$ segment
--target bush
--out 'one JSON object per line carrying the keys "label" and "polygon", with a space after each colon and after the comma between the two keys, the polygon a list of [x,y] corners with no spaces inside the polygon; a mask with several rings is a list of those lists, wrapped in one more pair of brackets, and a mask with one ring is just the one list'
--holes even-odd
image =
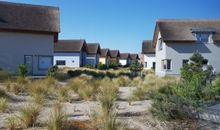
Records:
{"label": "bush", "polygon": [[143,64],[139,63],[138,60],[136,60],[133,62],[132,63],[130,66],[130,70],[132,71],[133,75],[135,75],[136,76],[139,71],[140,73],[143,69]]}
{"label": "bush", "polygon": [[85,68],[94,69],[95,69],[95,67],[91,65],[88,64],[84,66]]}
{"label": "bush", "polygon": [[55,77],[58,71],[58,67],[56,66],[54,66],[48,70],[47,75],[49,77]]}
{"label": "bush", "polygon": [[28,104],[24,105],[20,110],[21,116],[21,118],[20,118],[25,129],[26,128],[35,126],[37,119],[38,115],[39,117],[41,107],[39,105],[35,104]]}
{"label": "bush", "polygon": [[103,64],[99,63],[97,66],[98,69],[101,70],[107,70],[108,68],[109,67],[105,64]]}
{"label": "bush", "polygon": [[28,66],[25,64],[21,64],[20,66],[19,64],[18,71],[19,76],[23,78],[27,76],[28,74]]}
{"label": "bush", "polygon": [[5,112],[7,110],[8,106],[8,102],[6,98],[0,98],[0,113],[3,112]]}
{"label": "bush", "polygon": [[0,69],[0,81],[4,81],[8,79],[8,77],[9,79],[11,75],[9,74],[10,73],[4,70]]}
{"label": "bush", "polygon": [[113,69],[117,69],[119,66],[119,64],[117,63],[112,62],[109,64],[109,68]]}

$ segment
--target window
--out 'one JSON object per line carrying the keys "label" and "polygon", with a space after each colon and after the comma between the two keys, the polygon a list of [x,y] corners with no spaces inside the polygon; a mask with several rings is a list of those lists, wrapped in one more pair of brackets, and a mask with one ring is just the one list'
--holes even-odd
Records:
{"label": "window", "polygon": [[147,67],[147,62],[145,62],[145,67]]}
{"label": "window", "polygon": [[155,69],[156,66],[156,62],[153,62],[152,64],[152,68]]}
{"label": "window", "polygon": [[162,69],[165,70],[171,70],[171,60],[169,59],[165,59],[167,60],[162,60]]}
{"label": "window", "polygon": [[210,34],[208,33],[196,33],[197,40],[200,42],[207,43],[209,42],[209,38]]}
{"label": "window", "polygon": [[159,41],[159,50],[162,50],[163,49],[163,45],[162,42],[163,44],[162,38],[159,38],[158,43]]}
{"label": "window", "polygon": [[39,56],[38,59],[39,57],[38,68],[41,70],[46,70],[53,66],[53,57],[51,56]]}
{"label": "window", "polygon": [[66,65],[66,61],[64,60],[57,60],[56,63],[56,65]]}
{"label": "window", "polygon": [[188,64],[189,60],[187,59],[183,59],[182,64],[183,67],[185,65]]}

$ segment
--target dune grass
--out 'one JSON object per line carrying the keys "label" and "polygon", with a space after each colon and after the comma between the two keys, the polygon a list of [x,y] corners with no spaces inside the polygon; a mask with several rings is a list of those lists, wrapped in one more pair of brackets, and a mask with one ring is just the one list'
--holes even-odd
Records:
{"label": "dune grass", "polygon": [[66,114],[62,111],[62,105],[58,102],[54,104],[52,113],[51,114],[48,121],[47,125],[47,129],[50,130],[66,130],[67,128],[65,123],[67,122],[67,118]]}
{"label": "dune grass", "polygon": [[8,100],[5,98],[0,98],[0,113],[6,112],[6,111],[8,107]]}
{"label": "dune grass", "polygon": [[19,118],[14,115],[11,115],[13,116],[8,116],[10,117],[6,118],[6,129],[9,130],[16,130],[23,129],[21,127],[21,123],[19,119]]}
{"label": "dune grass", "polygon": [[24,128],[27,128],[35,126],[37,119],[40,113],[41,108],[42,107],[37,104],[29,103],[27,103],[29,104],[25,104],[20,110],[20,115],[21,115],[20,119]]}

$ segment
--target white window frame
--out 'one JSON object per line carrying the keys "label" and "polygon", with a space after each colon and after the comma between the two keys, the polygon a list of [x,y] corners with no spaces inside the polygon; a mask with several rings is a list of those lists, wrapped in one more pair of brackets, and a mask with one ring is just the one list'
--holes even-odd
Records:
{"label": "white window frame", "polygon": [[[164,59],[162,61],[161,60],[162,70],[167,71],[172,71],[172,60],[170,59]],[[170,67],[169,68],[171,69],[168,69],[168,62],[166,61],[170,61]]]}

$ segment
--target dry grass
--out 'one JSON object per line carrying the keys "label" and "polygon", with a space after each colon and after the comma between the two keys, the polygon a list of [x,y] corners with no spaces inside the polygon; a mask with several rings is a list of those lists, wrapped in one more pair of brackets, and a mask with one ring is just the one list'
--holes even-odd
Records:
{"label": "dry grass", "polygon": [[148,98],[148,92],[153,91],[155,91],[161,88],[162,87],[167,86],[178,83],[180,81],[176,78],[172,77],[160,77],[156,76],[153,74],[148,74],[145,78],[144,80],[139,82],[137,88],[133,93],[133,95],[129,97],[129,102],[134,101],[140,100],[144,100]]}
{"label": "dry grass", "polygon": [[26,128],[35,126],[37,119],[38,115],[39,116],[41,108],[39,105],[31,103],[24,105],[20,110],[21,117],[20,117],[23,127]]}
{"label": "dry grass", "polygon": [[115,78],[112,80],[113,82],[114,83],[121,87],[126,87],[131,86],[131,82],[132,82],[130,78],[127,76],[121,76],[117,78]]}
{"label": "dry grass", "polygon": [[18,78],[14,80],[15,79],[10,79],[6,81],[6,87],[7,91],[11,92],[17,95],[20,93],[25,92],[28,84],[30,81],[28,78],[22,78],[20,77]]}
{"label": "dry grass", "polygon": [[6,111],[8,107],[8,100],[5,98],[0,98],[0,113],[6,112]]}
{"label": "dry grass", "polygon": [[55,103],[53,107],[53,110],[49,118],[47,125],[47,129],[50,130],[64,130],[68,129],[66,127],[67,118],[66,114],[62,111],[62,105],[59,103]]}
{"label": "dry grass", "polygon": [[17,119],[17,117],[13,115],[14,116],[11,116],[7,118],[6,119],[6,129],[9,130],[17,130],[21,129],[21,123],[19,119],[18,117]]}

